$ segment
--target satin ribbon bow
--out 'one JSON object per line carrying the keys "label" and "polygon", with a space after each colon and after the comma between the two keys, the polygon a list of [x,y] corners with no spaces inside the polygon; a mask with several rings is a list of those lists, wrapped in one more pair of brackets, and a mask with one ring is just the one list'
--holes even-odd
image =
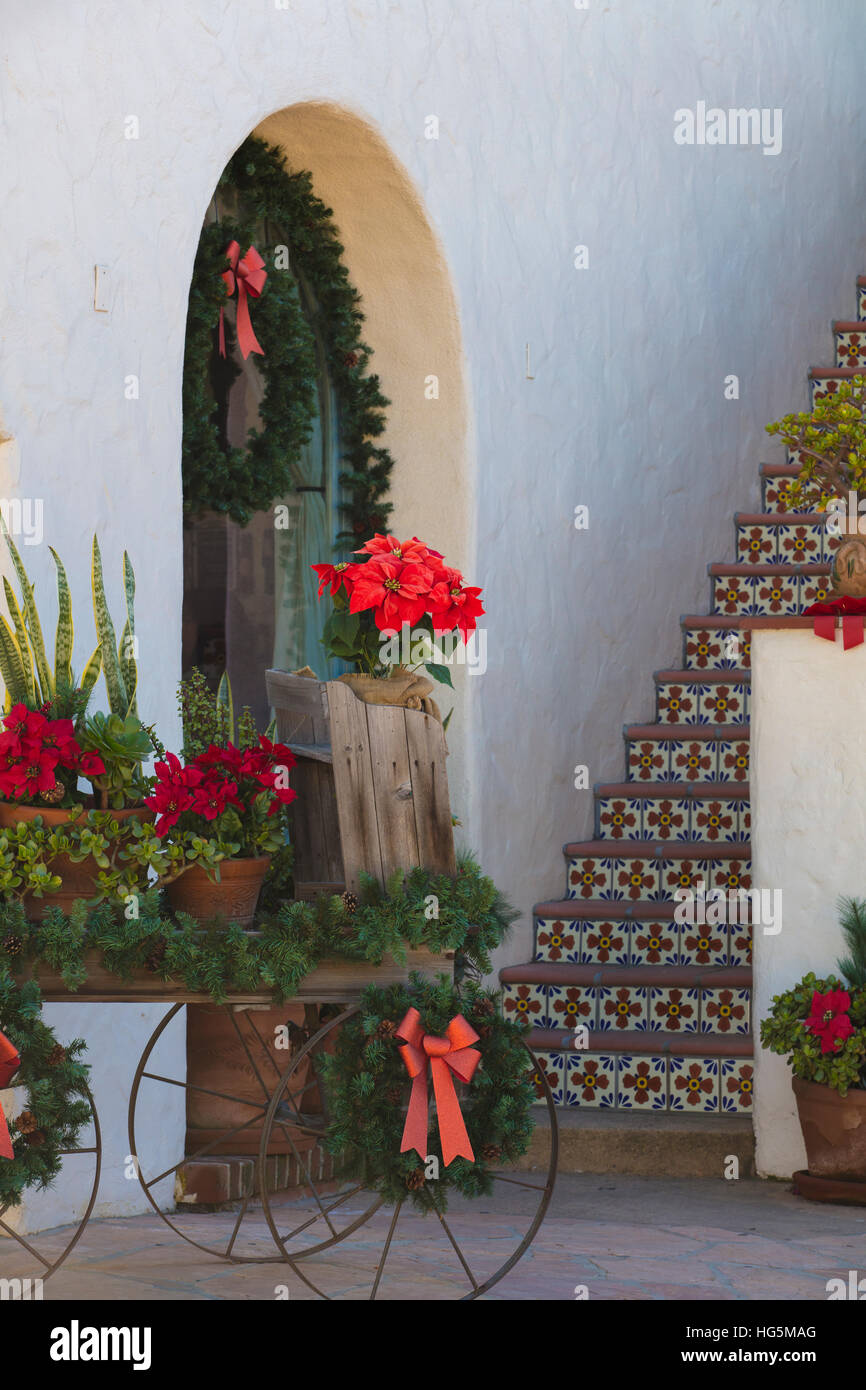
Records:
{"label": "satin ribbon bow", "polygon": [[842,619],[843,649],[847,650],[862,644],[864,640],[863,625],[863,615],[866,615],[866,599],[846,595],[813,604],[804,610],[804,616],[813,616],[813,631],[815,635],[831,642],[835,642],[836,616],[840,615]]}
{"label": "satin ribbon bow", "polygon": [[[265,263],[254,246],[250,246],[245,256],[241,259],[239,242],[232,240],[225,253],[231,265],[222,275],[229,298],[233,295],[236,287],[238,296],[237,315],[237,334],[239,347],[245,360],[252,351],[264,355],[263,350],[256,338],[250,318],[248,296],[258,298],[261,294],[267,279],[267,273],[264,268]],[[224,320],[224,308],[221,306],[219,325],[219,348],[221,356],[226,357]]]}
{"label": "satin ribbon bow", "polygon": [[456,1156],[463,1156],[474,1162],[474,1155],[465,1126],[454,1084],[452,1073],[465,1082],[469,1083],[481,1059],[481,1053],[471,1045],[480,1038],[461,1014],[456,1015],[447,1026],[445,1038],[425,1033],[418,1010],[411,1006],[396,1031],[402,1059],[413,1083],[400,1152],[415,1150],[424,1160],[427,1156],[428,1112],[427,1070],[432,1074],[444,1163],[446,1168]]}
{"label": "satin ribbon bow", "polygon": [[[0,1031],[0,1090],[6,1089],[20,1065],[20,1057],[15,1047],[4,1034]],[[5,1115],[0,1108],[0,1156],[9,1159],[14,1159],[14,1152]]]}

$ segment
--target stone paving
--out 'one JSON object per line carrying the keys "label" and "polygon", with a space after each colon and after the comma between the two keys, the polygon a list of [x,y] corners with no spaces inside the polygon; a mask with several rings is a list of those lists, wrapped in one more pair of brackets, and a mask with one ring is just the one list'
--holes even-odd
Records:
{"label": "stone paving", "polygon": [[[827,1300],[827,1280],[866,1272],[866,1208],[819,1205],[796,1199],[785,1184],[754,1180],[666,1179],[562,1174],[549,1211],[527,1254],[485,1297],[491,1300],[574,1300],[577,1286],[584,1286],[589,1300]],[[289,1266],[272,1263],[229,1265],[199,1251],[175,1235],[155,1216],[93,1220],[64,1265],[44,1286],[44,1300],[308,1300],[317,1296]],[[470,1286],[443,1228],[432,1218],[423,1219],[403,1210],[393,1238],[378,1296],[386,1298],[434,1299],[461,1296]],[[451,1203],[447,1222],[478,1282],[504,1262],[523,1236],[536,1202],[535,1193],[499,1183],[493,1197],[473,1203]],[[384,1208],[338,1249],[299,1264],[331,1298],[366,1299],[391,1220]],[[228,1244],[237,1216],[224,1212],[185,1215],[186,1229],[202,1242]],[[244,1235],[262,1255],[274,1250],[260,1211],[244,1216]],[[42,1250],[61,1247],[62,1231],[31,1238]],[[10,1272],[7,1241],[0,1241],[0,1277]],[[363,1209],[349,1202],[345,1208],[349,1221]]]}

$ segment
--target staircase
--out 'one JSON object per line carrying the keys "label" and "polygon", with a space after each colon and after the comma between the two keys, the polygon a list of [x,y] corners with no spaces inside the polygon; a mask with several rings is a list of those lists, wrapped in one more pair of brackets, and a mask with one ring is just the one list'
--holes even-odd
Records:
{"label": "staircase", "polygon": [[[528,1020],[531,1044],[558,1106],[587,1110],[744,1117],[752,1109],[753,1039],[751,1028],[751,925],[742,919],[711,926],[675,922],[676,889],[750,888],[749,740],[750,641],[742,619],[757,615],[794,615],[825,596],[836,539],[826,534],[821,515],[788,509],[785,488],[798,472],[798,459],[790,454],[785,465],[761,465],[762,512],[735,515],[735,561],[710,564],[711,612],[682,618],[682,668],[655,672],[655,721],[624,727],[626,781],[595,786],[595,833],[591,841],[566,844],[566,896],[534,908],[535,960],[501,971],[505,1015]],[[860,277],[857,321],[835,323],[836,367],[809,372],[812,400],[836,393],[839,381],[866,370],[866,277]]]}

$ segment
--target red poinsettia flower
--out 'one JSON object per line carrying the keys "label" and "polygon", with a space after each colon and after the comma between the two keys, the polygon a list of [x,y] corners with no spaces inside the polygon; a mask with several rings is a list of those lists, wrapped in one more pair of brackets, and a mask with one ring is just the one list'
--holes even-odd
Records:
{"label": "red poinsettia flower", "polygon": [[82,752],[77,762],[77,766],[83,776],[90,778],[101,775],[105,772],[104,762],[95,751]]}
{"label": "red poinsettia flower", "polygon": [[374,621],[379,631],[397,631],[406,623],[415,624],[426,611],[427,602],[434,576],[432,570],[425,565],[409,563],[399,559],[382,559],[374,558],[361,568],[355,583],[350,603],[350,611],[354,613],[375,608]]}
{"label": "red poinsettia flower", "polygon": [[56,781],[55,771],[58,761],[56,750],[41,748],[22,758],[8,773],[9,783],[13,790],[12,794],[17,799],[35,797],[49,791],[53,791]]}
{"label": "red poinsettia flower", "polygon": [[444,566],[443,576],[434,586],[430,595],[429,606],[435,632],[447,632],[459,627],[465,641],[475,628],[477,617],[483,615],[485,611],[479,599],[481,587],[464,586],[460,572]]}
{"label": "red poinsettia flower", "polygon": [[318,574],[319,582],[318,595],[320,598],[329,584],[331,597],[343,586],[346,588],[347,593],[351,594],[353,582],[353,571],[358,567],[348,562],[340,562],[336,564],[321,563],[312,565],[311,568]]}
{"label": "red poinsettia flower", "polygon": [[5,717],[3,721],[7,729],[13,732],[19,740],[31,739],[41,742],[41,734],[48,721],[43,713],[28,710],[22,702],[13,707]]}
{"label": "red poinsettia flower", "polygon": [[378,534],[354,553],[361,554],[368,554],[377,558],[388,558],[402,560],[408,563],[423,564],[435,571],[439,569],[443,558],[440,553],[429,547],[414,536],[409,541],[401,542],[394,537],[384,534]]}
{"label": "red poinsettia flower", "polygon": [[851,1004],[850,995],[845,990],[835,990],[822,995],[816,991],[813,996],[810,1015],[803,1025],[821,1040],[822,1053],[837,1051],[841,1044],[856,1030],[848,1014]]}

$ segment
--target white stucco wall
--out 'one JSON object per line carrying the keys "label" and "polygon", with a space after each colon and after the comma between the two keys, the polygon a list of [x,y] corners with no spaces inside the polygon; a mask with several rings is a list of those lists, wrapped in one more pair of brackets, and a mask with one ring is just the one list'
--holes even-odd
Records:
{"label": "white stucco wall", "polygon": [[[753,1025],[756,1035],[774,995],[792,987],[810,970],[819,977],[838,973],[836,962],[845,951],[836,906],[839,895],[863,897],[866,891],[866,806],[861,789],[866,757],[866,644],[845,653],[839,633],[834,646],[808,631],[769,631],[753,633],[750,790],[752,810],[753,882],[756,887],[783,890],[783,924],[778,935],[768,935],[756,926],[754,937]],[[756,1047],[755,1123],[757,1168],[764,1176],[787,1177],[807,1164],[786,1060]]]}
{"label": "white stucco wall", "polygon": [[[4,474],[0,488],[46,499],[45,536],[62,552],[74,587],[78,623],[89,625],[86,562],[90,532],[98,527],[110,576],[129,545],[139,580],[143,707],[171,743],[180,648],[180,387],[186,298],[200,221],[229,153],[268,115],[302,101],[333,102],[377,129],[417,190],[453,280],[472,436],[465,449],[468,538],[462,560],[488,593],[489,671],[467,682],[462,719],[473,738],[459,781],[464,836],[521,908],[563,889],[562,841],[589,831],[591,796],[573,791],[574,764],[588,764],[593,781],[622,775],[621,722],[651,716],[651,669],[679,661],[678,613],[706,605],[705,562],[731,552],[730,512],[755,504],[763,422],[804,401],[808,362],[830,360],[829,318],[854,314],[854,276],[865,267],[863,135],[860,7],[855,0],[771,1],[732,9],[709,0],[591,0],[587,10],[563,0],[466,5],[454,0],[370,0],[349,4],[153,0],[140,7],[94,0],[22,8],[3,0],[0,34],[3,153],[0,176],[6,256],[0,271],[0,319],[4,340],[0,411],[20,453],[20,479]],[[679,147],[673,141],[674,111],[700,102],[782,108],[785,140],[778,158],[749,147]],[[102,1080],[105,1125],[122,1127],[124,1060]],[[93,312],[94,264],[110,266],[114,291],[110,315]],[[46,591],[50,564],[43,548],[29,557]],[[528,922],[502,958],[527,957]],[[590,531],[573,530],[573,508],[590,505]],[[129,1185],[110,1173],[105,1191],[125,1203]],[[724,376],[739,374],[740,400],[724,401]],[[397,485],[396,530],[413,511]],[[81,1009],[74,1026],[102,1033],[93,1013]],[[124,399],[125,376],[140,377],[139,400]],[[573,268],[575,245],[589,247],[589,269]],[[124,139],[127,116],[139,118],[140,139]],[[429,114],[440,118],[439,140],[424,138]],[[432,409],[418,381],[417,411]]]}

